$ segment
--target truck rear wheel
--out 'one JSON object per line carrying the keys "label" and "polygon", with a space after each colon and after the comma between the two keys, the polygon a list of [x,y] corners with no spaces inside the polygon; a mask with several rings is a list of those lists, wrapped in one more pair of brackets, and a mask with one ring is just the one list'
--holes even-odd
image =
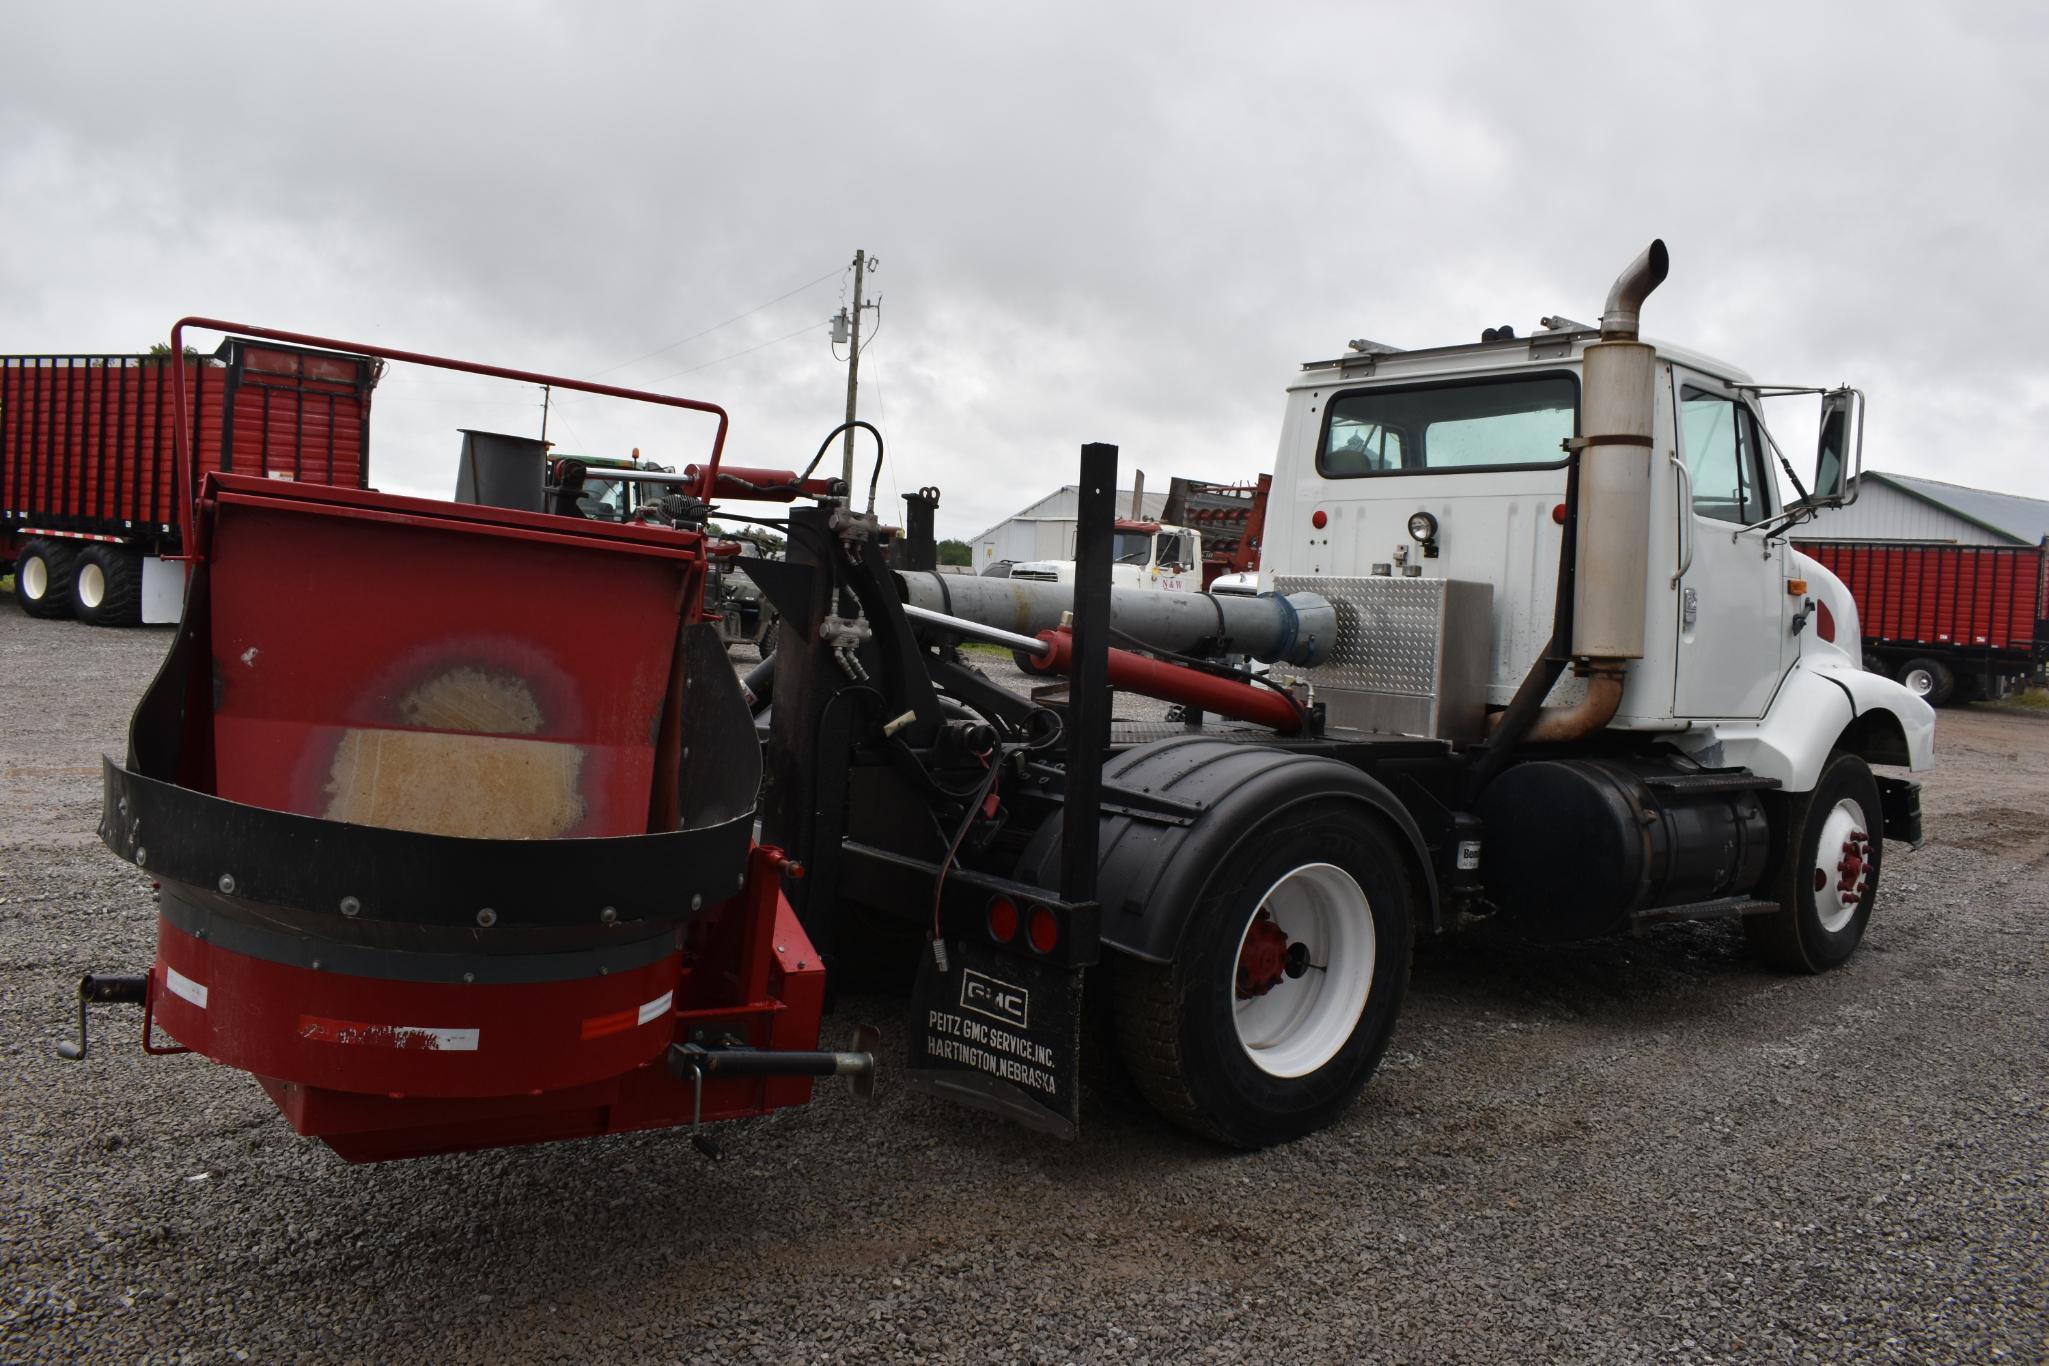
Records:
{"label": "truck rear wheel", "polygon": [[1950,700],[1955,686],[1954,674],[1942,660],[1929,657],[1916,657],[1908,660],[1899,670],[1898,681],[1933,706],[1942,706]]}
{"label": "truck rear wheel", "polygon": [[1745,933],[1755,953],[1771,966],[1792,972],[1819,973],[1844,963],[1860,944],[1877,896],[1882,854],[1882,815],[1878,785],[1865,761],[1853,754],[1833,754],[1812,792],[1773,797],[1773,854],[1762,894],[1780,901],[1778,912],[1744,918]]}
{"label": "truck rear wheel", "polygon": [[47,619],[60,618],[70,614],[77,553],[74,547],[63,542],[38,537],[25,541],[17,557],[15,567],[15,594],[20,605],[30,616]]}
{"label": "truck rear wheel", "polygon": [[76,562],[71,596],[74,615],[81,621],[102,626],[128,626],[140,623],[142,565],[139,556],[124,548],[103,544],[91,544],[81,551]]}
{"label": "truck rear wheel", "polygon": [[1402,850],[1380,824],[1353,802],[1320,799],[1282,812],[1247,832],[1217,870],[1191,915],[1181,951],[1170,964],[1119,959],[1115,975],[1115,1012],[1121,1053],[1142,1095],[1168,1119],[1205,1137],[1247,1149],[1285,1142],[1325,1126],[1350,1104],[1373,1073],[1388,1043],[1409,978],[1413,893]]}

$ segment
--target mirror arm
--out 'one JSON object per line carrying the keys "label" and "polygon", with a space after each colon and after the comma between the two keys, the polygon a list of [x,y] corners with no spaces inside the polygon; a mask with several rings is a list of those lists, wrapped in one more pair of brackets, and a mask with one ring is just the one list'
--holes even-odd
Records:
{"label": "mirror arm", "polygon": [[1757,424],[1789,480],[1799,496],[1797,502],[1804,502],[1812,496],[1799,479],[1793,465],[1783,451],[1769,429],[1760,419]]}
{"label": "mirror arm", "polygon": [[1817,506],[1808,502],[1801,502],[1759,522],[1738,528],[1731,533],[1732,541],[1746,533],[1766,528],[1764,539],[1771,540],[1796,525],[1814,518],[1818,512]]}
{"label": "mirror arm", "polygon": [[1855,502],[1861,486],[1862,462],[1862,446],[1865,424],[1866,397],[1862,389],[1848,389],[1855,399],[1854,419],[1855,423],[1855,439],[1852,448],[1854,452],[1852,471],[1845,479],[1845,498],[1842,506],[1847,507]]}

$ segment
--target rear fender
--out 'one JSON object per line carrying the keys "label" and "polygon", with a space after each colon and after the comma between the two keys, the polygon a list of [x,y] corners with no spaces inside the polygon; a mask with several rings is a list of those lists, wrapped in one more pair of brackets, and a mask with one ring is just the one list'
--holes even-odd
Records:
{"label": "rear fender", "polygon": [[[1137,747],[1116,756],[1104,767],[1098,897],[1102,910],[1101,943],[1131,956],[1163,964],[1177,957],[1195,908],[1218,869],[1262,824],[1306,803],[1335,799],[1358,804],[1362,820],[1379,821],[1396,833],[1421,904],[1414,908],[1419,924],[1430,924],[1437,901],[1436,875],[1421,828],[1393,793],[1373,777],[1332,758],[1194,735]],[[1025,877],[1044,883],[1058,871],[1058,817],[1045,826],[1024,859]],[[1146,807],[1119,808],[1116,789],[1147,794]]]}

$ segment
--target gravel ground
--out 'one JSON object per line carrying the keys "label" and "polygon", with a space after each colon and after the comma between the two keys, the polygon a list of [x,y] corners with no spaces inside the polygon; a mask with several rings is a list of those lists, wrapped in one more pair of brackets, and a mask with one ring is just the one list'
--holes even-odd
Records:
{"label": "gravel ground", "polygon": [[[2049,722],[2026,716],[1946,712],[1925,796],[1930,840],[1918,854],[1889,848],[1882,905],[1860,956],[1827,978],[1794,980],[1759,970],[1729,927],[1676,927],[1641,939],[1536,951],[1481,935],[1425,946],[1389,1061],[1354,1111],[1327,1133],[1256,1156],[1216,1152],[1155,1121],[1110,1077],[1089,1096],[1083,1140],[1062,1146],[884,1085],[873,1111],[828,1086],[814,1106],[726,1130],[727,1161],[711,1165],[669,1133],[353,1168],[291,1132],[250,1079],[190,1058],[148,1059],[133,1046],[133,1012],[103,1012],[99,1048],[84,1066],[52,1058],[80,969],[140,970],[152,954],[146,882],[95,844],[98,753],[121,748],[129,711],[168,637],[34,621],[0,606],[0,1047],[5,1049],[0,1217],[0,1357],[219,1360],[1274,1360],[2040,1360],[2044,1354],[2049,1003]],[[896,1002],[858,998],[827,1029],[898,1018]]]}

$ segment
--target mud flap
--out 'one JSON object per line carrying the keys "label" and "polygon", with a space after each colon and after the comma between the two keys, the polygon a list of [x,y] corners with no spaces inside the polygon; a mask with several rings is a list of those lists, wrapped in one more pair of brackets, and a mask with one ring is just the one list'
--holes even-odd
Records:
{"label": "mud flap", "polygon": [[1886,840],[1904,843],[1914,850],[1920,848],[1923,842],[1919,783],[1890,776],[1878,776],[1883,822],[1883,835]]}
{"label": "mud flap", "polygon": [[919,975],[913,991],[907,1081],[909,1088],[999,1115],[1033,1130],[1070,1140],[1078,1135],[1082,970],[1034,961],[966,941],[947,942],[947,968],[942,973],[930,952],[921,954]]}

